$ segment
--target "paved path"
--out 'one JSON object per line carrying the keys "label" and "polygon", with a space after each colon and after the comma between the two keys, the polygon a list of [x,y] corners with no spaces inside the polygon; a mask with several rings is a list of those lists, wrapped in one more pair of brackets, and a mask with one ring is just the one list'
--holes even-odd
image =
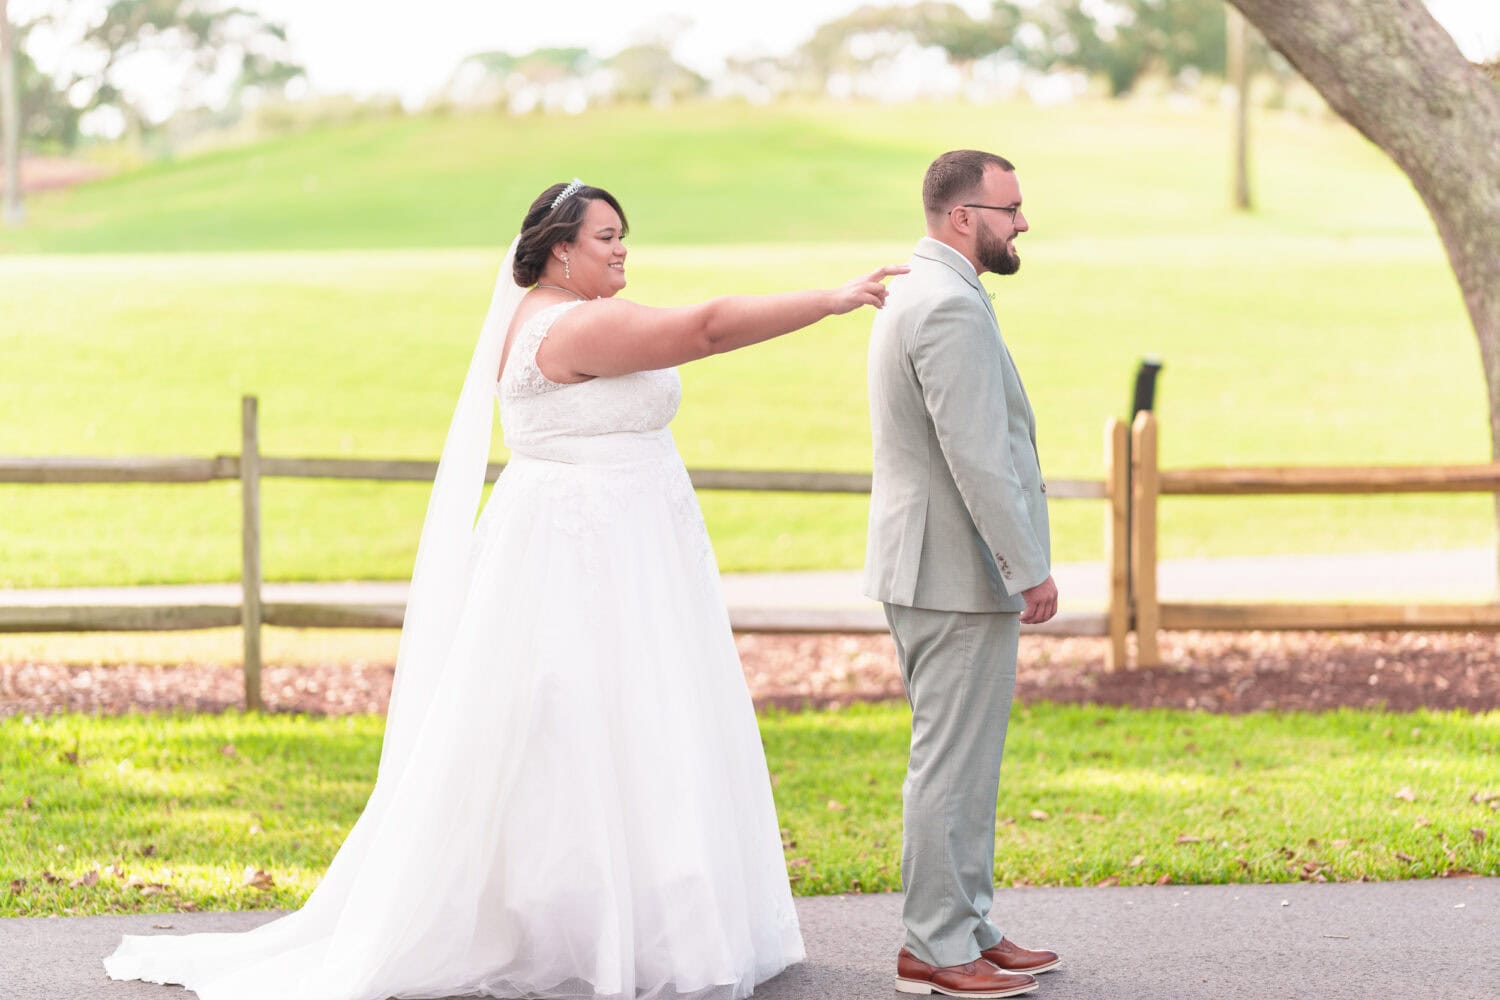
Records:
{"label": "paved path", "polygon": [[[1463,879],[1416,882],[1103,888],[1044,888],[1001,890],[995,911],[1014,916],[1003,928],[1023,943],[1054,948],[1064,956],[1063,968],[1040,977],[1041,989],[1030,996],[1067,1000],[1120,1000],[1137,997],[1207,1000],[1274,997],[1326,1000],[1370,1000],[1379,997],[1497,1000],[1500,987],[1500,879]],[[248,929],[276,915],[258,912],[0,920],[0,996],[8,1000],[166,1000],[186,995],[179,988],[109,981],[99,962],[123,934]],[[900,923],[900,897],[884,894],[798,899],[809,959],[757,990],[760,1000],[834,1000],[895,996],[892,980]]]}
{"label": "paved path", "polygon": [[[1235,600],[1298,601],[1488,601],[1496,598],[1496,558],[1493,548],[1448,550],[1167,560],[1158,565],[1158,597],[1165,601]],[[724,575],[727,602],[749,606],[852,606],[863,602],[858,571]],[[1103,562],[1059,563],[1053,569],[1064,608],[1086,611],[1102,610],[1107,604],[1106,566]]]}
{"label": "paved path", "polygon": [[[1169,560],[1159,563],[1158,588],[1161,600],[1248,600],[1307,601],[1330,600],[1483,602],[1496,599],[1496,555],[1490,547],[1447,550]],[[878,611],[878,605],[862,597],[859,571],[724,574],[725,598],[731,609],[857,609]],[[20,590],[0,590],[0,606],[35,606],[72,603],[146,605],[189,603],[237,605],[240,599],[239,584],[210,584]],[[263,588],[266,602],[400,603],[405,601],[408,585],[403,582],[269,583]],[[1065,610],[1100,611],[1107,605],[1106,566],[1101,562],[1061,563],[1053,567]]]}

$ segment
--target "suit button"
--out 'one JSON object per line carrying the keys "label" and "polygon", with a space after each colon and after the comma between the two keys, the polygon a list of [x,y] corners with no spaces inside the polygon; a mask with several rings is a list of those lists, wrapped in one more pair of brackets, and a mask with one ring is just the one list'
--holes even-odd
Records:
{"label": "suit button", "polygon": [[1041,491],[1042,493],[1046,493],[1047,491],[1047,487],[1045,483],[1042,483],[1041,487]]}

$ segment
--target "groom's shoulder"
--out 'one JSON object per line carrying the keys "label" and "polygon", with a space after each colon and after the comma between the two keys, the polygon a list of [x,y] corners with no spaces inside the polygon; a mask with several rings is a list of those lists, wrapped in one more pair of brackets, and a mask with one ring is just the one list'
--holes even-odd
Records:
{"label": "groom's shoulder", "polygon": [[894,305],[899,312],[920,323],[935,314],[965,316],[969,314],[988,316],[977,291],[950,268],[940,262],[926,261],[919,257],[913,257],[911,273],[903,277],[899,286],[893,283],[887,309]]}
{"label": "groom's shoulder", "polygon": [[911,269],[910,273],[892,282],[891,289],[892,297],[896,297],[898,292],[903,300],[913,305],[923,305],[929,307],[948,301],[958,302],[974,297],[976,291],[953,268],[945,263],[918,255],[913,255],[908,264]]}

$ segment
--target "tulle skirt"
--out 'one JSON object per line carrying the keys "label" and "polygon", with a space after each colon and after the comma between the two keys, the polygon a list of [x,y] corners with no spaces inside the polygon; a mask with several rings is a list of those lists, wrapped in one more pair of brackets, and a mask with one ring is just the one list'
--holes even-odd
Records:
{"label": "tulle skirt", "polygon": [[763,752],[697,502],[675,451],[636,462],[574,464],[517,457],[501,476],[476,528],[465,607],[437,688],[403,767],[382,768],[374,792],[318,887],[300,910],[245,933],[127,936],[104,964],[111,978],[182,984],[206,1000],[358,1000],[455,996],[733,1000],[803,957]]}

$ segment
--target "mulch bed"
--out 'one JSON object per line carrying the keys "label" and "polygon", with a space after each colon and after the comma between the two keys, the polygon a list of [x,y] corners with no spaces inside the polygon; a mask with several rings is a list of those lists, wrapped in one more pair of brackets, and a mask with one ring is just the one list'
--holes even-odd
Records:
{"label": "mulch bed", "polygon": [[[1103,670],[1104,642],[1100,639],[1027,637],[1021,643],[1018,700],[1191,709],[1229,713],[1263,710],[1326,710],[1346,706],[1407,711],[1423,707],[1483,711],[1500,708],[1500,638],[1486,633],[1231,633],[1189,632],[1162,634],[1163,667],[1109,672]],[[101,666],[0,661],[0,716],[68,711],[110,713],[179,709],[214,712],[240,706],[242,682],[237,664],[152,665],[128,664]],[[826,706],[904,698],[891,640],[885,635],[777,635],[761,633],[736,637],[747,680],[757,707]],[[394,669],[391,663],[272,664],[263,669],[262,690],[271,710],[331,714],[384,712]]]}

